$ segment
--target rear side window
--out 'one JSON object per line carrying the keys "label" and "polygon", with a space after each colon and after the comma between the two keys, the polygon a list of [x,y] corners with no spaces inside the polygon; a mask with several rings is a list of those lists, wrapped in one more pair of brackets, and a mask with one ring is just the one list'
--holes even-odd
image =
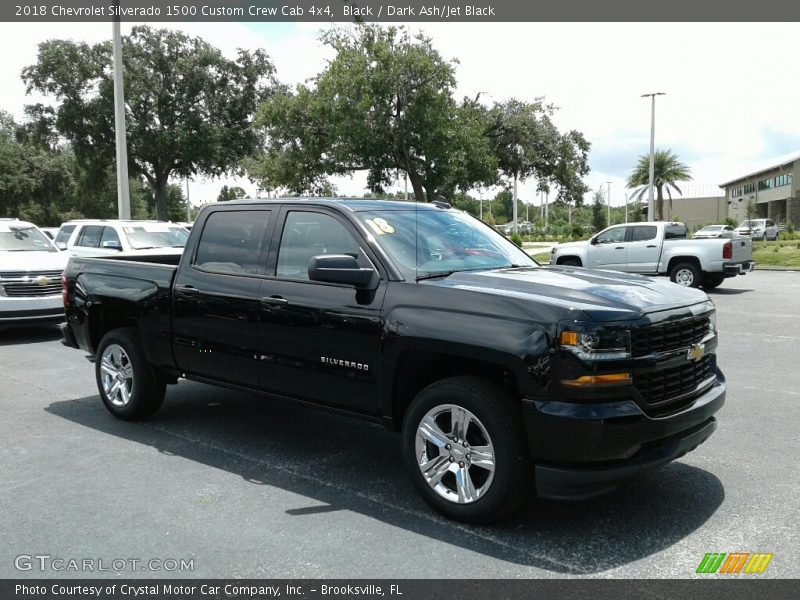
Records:
{"label": "rear side window", "polygon": [[666,225],[664,232],[664,239],[683,239],[687,238],[687,230],[684,224],[678,225]]}
{"label": "rear side window", "polygon": [[258,274],[261,256],[266,240],[267,227],[269,223],[270,211],[221,211],[211,214],[205,223],[199,243],[194,265],[205,270],[223,273],[242,274]]}
{"label": "rear side window", "polygon": [[657,226],[634,226],[633,229],[631,241],[633,242],[640,241],[645,241],[655,239],[657,234]]}
{"label": "rear side window", "polygon": [[95,248],[99,247],[100,238],[102,233],[103,227],[101,226],[87,225],[82,230],[76,244],[78,246]]}
{"label": "rear side window", "polygon": [[54,240],[55,243],[62,243],[66,244],[70,236],[74,230],[76,226],[74,225],[65,225],[60,228]]}

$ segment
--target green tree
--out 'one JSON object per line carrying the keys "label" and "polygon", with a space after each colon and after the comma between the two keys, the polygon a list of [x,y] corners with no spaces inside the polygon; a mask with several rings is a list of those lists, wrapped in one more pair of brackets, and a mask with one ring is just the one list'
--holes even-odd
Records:
{"label": "green tree", "polygon": [[606,214],[607,210],[605,205],[603,193],[598,191],[593,194],[593,200],[591,208],[592,209],[591,213],[592,225],[595,231],[600,231],[606,227]]}
{"label": "green tree", "polygon": [[587,189],[581,178],[589,173],[588,156],[590,145],[581,133],[573,130],[565,134],[560,133],[551,119],[556,109],[551,105],[546,105],[540,97],[534,102],[524,102],[514,99],[495,104],[489,112],[485,134],[489,139],[494,153],[497,159],[501,177],[508,186],[514,177],[523,180],[533,177],[539,180],[539,189],[546,192],[554,185],[558,192],[557,199],[579,206]]}
{"label": "green tree", "polygon": [[[663,221],[664,217],[663,203],[665,190],[670,200],[670,215],[672,212],[672,191],[677,192],[680,196],[681,192],[676,184],[677,182],[688,181],[692,180],[690,167],[680,161],[678,157],[670,150],[663,150],[659,149],[654,152],[654,177],[653,181],[656,192],[656,220]],[[649,155],[641,155],[626,183],[628,188],[636,188],[631,197],[638,202],[647,193],[649,184],[649,170],[650,160]]]}
{"label": "green tree", "polygon": [[459,105],[452,96],[456,84],[453,63],[445,60],[433,47],[430,39],[421,35],[413,37],[403,28],[361,24],[351,31],[333,30],[324,34],[321,40],[337,53],[324,70],[312,80],[311,86],[301,85],[294,91],[277,94],[264,102],[258,111],[256,125],[264,136],[266,147],[260,159],[248,165],[248,172],[266,188],[287,187],[291,192],[315,194],[330,175],[367,171],[369,189],[379,193],[401,173],[407,173],[417,201],[431,200],[436,194],[468,189],[479,182],[493,183],[496,163],[482,129],[483,111],[477,102],[465,101]]}
{"label": "green tree", "polygon": [[[240,51],[236,60],[226,59],[219,50],[203,40],[177,31],[138,26],[123,41],[123,51],[129,166],[131,176],[143,178],[154,191],[158,219],[168,218],[168,184],[173,175],[188,176],[200,173],[213,176],[232,170],[257,148],[258,138],[249,123],[259,101],[275,90],[274,69],[264,51]],[[40,44],[37,63],[24,69],[22,75],[28,90],[54,97],[58,104],[56,109],[34,104],[30,110],[38,123],[49,122],[71,143],[78,161],[88,170],[102,174],[113,161],[115,144],[113,118],[112,50],[110,41],[92,45],[65,40],[50,40]]]}
{"label": "green tree", "polygon": [[223,185],[219,193],[217,198],[217,202],[229,201],[240,198],[244,198],[246,194],[245,190],[238,186],[234,186],[230,187],[226,185]]}

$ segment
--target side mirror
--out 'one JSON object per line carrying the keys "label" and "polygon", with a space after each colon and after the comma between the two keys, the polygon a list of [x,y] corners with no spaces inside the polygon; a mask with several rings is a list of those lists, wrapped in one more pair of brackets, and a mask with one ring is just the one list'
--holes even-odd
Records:
{"label": "side mirror", "polygon": [[373,268],[362,268],[358,263],[357,259],[349,255],[320,255],[310,258],[308,270],[309,279],[313,281],[351,285],[358,289],[373,290],[377,288],[379,283],[379,276]]}
{"label": "side mirror", "polygon": [[121,252],[122,248],[121,245],[119,241],[110,240],[102,243],[101,247],[105,249],[109,249],[120,250]]}
{"label": "side mirror", "polygon": [[67,247],[66,243],[62,242],[55,242],[55,245],[58,250],[63,251],[67,249]]}
{"label": "side mirror", "polygon": [[597,243],[597,236],[593,236],[589,241],[590,245],[596,245]]}

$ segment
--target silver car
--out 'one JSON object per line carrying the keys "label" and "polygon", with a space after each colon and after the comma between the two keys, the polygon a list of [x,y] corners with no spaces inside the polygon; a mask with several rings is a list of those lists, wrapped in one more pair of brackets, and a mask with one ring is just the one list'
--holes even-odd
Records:
{"label": "silver car", "polygon": [[734,228],[728,225],[710,225],[702,228],[693,234],[694,239],[725,238],[733,238],[735,234]]}
{"label": "silver car", "polygon": [[750,219],[742,222],[735,230],[738,235],[750,237],[754,240],[777,240],[779,236],[779,228],[771,219]]}

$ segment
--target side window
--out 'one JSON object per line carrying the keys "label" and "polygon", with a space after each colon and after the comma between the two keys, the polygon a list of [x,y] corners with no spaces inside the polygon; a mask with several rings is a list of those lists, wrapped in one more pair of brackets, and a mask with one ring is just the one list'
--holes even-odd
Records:
{"label": "side window", "polygon": [[321,213],[298,211],[292,211],[287,216],[282,234],[278,256],[276,277],[308,280],[308,265],[313,256],[330,254],[348,254],[360,259],[362,253],[358,243],[342,224],[331,216]]}
{"label": "side window", "polygon": [[638,241],[645,241],[655,239],[657,234],[657,226],[634,226],[631,241],[635,242]]}
{"label": "side window", "polygon": [[119,237],[117,233],[113,227],[105,226],[103,230],[100,240],[100,246],[103,247],[106,242],[112,242],[116,243],[111,247],[122,248]]}
{"label": "side window", "polygon": [[776,225],[775,224],[773,221],[769,220],[767,220],[766,224],[768,227],[772,227]]}
{"label": "side window", "polygon": [[244,211],[220,211],[211,214],[206,221],[199,241],[194,266],[210,271],[222,273],[245,274],[258,274],[261,255],[264,246],[270,215],[269,211],[242,210]]}
{"label": "side window", "polygon": [[101,226],[87,225],[82,230],[76,244],[78,246],[95,248],[99,247],[99,243],[103,227]]}
{"label": "side window", "polygon": [[625,227],[615,227],[604,232],[598,236],[597,241],[598,244],[602,244],[619,243],[624,242],[625,236]]}
{"label": "side window", "polygon": [[62,243],[66,244],[70,236],[75,229],[75,225],[65,225],[60,228],[55,238],[54,243]]}

